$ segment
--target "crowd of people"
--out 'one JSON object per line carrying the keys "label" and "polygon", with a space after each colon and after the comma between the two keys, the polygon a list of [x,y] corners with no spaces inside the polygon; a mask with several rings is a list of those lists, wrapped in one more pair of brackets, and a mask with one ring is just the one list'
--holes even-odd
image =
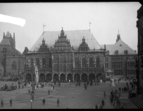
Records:
{"label": "crowd of people", "polygon": [[[120,86],[117,92],[117,90],[113,91],[111,91],[110,96],[110,100],[111,104],[113,104],[116,108],[121,109],[119,108],[123,108],[123,107],[120,101],[119,102],[120,95],[121,97],[121,92],[128,92],[126,91],[130,92],[134,89],[135,89],[136,84],[136,80],[134,79],[129,79],[128,78],[128,82],[126,78],[125,82],[126,80],[127,82],[126,81],[126,86],[121,88]],[[26,87],[27,85],[31,85],[29,86],[35,89],[33,90],[32,88],[32,90],[28,90],[28,93],[32,95],[33,95],[33,98],[32,98],[34,101],[34,95],[35,91],[33,91],[37,88],[42,87],[40,88],[44,88],[47,84],[46,82],[39,82],[39,84],[35,84],[37,83],[32,84],[31,82],[25,82],[27,81],[21,82],[19,80],[17,85],[11,84],[13,85],[9,85],[5,84],[2,88],[0,88],[2,91],[7,91],[11,90],[10,91]],[[85,90],[87,90],[88,86],[98,85],[99,83],[99,81],[86,81],[88,82],[84,82],[84,85],[83,83]],[[54,85],[56,85],[56,82],[54,82],[54,84],[50,82],[51,83],[48,83],[48,86],[50,86],[50,89],[48,89],[47,93],[49,96],[52,91],[53,89],[54,91]],[[95,108],[98,109],[102,109],[104,107],[105,103],[104,99],[100,102],[102,103],[98,106],[99,105],[95,105]],[[81,84],[80,82],[76,82],[75,85],[76,86],[80,86]],[[46,99],[45,98],[42,100],[43,106],[46,102]],[[2,99],[1,101],[1,107],[5,106],[4,105],[4,103]],[[61,100],[57,99],[57,106],[59,106],[60,101]],[[10,99],[10,106],[12,106],[12,99]],[[104,90],[104,98],[106,97],[106,93]],[[61,85],[61,84],[59,81],[58,84],[59,88]],[[117,79],[119,80],[115,80],[119,82],[123,79]]]}

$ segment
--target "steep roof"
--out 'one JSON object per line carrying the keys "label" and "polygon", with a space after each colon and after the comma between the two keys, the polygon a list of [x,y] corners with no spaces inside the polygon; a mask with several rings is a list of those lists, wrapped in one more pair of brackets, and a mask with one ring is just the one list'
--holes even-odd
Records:
{"label": "steep roof", "polygon": [[11,45],[9,39],[5,38],[1,41],[0,45]]}
{"label": "steep roof", "polygon": [[[95,38],[92,34],[90,30],[74,30],[70,31],[64,31],[66,36],[67,36],[67,38],[70,42],[74,49],[77,49],[82,42],[82,39],[84,35],[85,40],[88,45],[90,49],[100,49],[101,47]],[[60,35],[60,31],[47,31],[43,32],[43,33],[32,47],[31,49],[32,51],[34,50],[38,50],[40,46],[42,43],[43,38],[45,39],[45,43],[46,43],[48,47],[53,47],[56,41],[57,39],[58,41],[58,36]]]}
{"label": "steep roof", "polygon": [[[117,40],[119,41],[114,44],[107,45],[109,44],[106,45],[106,50],[108,50],[110,55],[114,55],[115,51],[118,50],[118,54],[124,55],[124,51],[127,50],[128,52],[128,54],[136,54],[135,50],[132,49],[125,43],[120,39],[121,40]],[[104,47],[104,45],[101,45],[101,47]]]}

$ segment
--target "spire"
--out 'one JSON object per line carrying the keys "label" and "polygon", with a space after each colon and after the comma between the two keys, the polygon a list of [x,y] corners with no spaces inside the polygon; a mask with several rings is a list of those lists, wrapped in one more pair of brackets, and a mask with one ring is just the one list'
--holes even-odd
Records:
{"label": "spire", "polygon": [[47,25],[43,24],[43,33],[44,31],[44,27]]}
{"label": "spire", "polygon": [[82,42],[85,43],[85,39],[83,35],[83,37]]}
{"label": "spire", "polygon": [[119,28],[118,31],[116,42],[118,42],[120,39]]}
{"label": "spire", "polygon": [[45,44],[45,41],[43,37],[42,44]]}
{"label": "spire", "polygon": [[64,31],[62,26],[61,35],[62,36],[64,36]]}

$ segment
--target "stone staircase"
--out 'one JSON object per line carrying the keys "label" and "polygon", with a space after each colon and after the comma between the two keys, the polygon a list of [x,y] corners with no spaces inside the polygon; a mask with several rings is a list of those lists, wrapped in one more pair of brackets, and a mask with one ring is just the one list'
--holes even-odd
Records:
{"label": "stone staircase", "polygon": [[137,96],[136,97],[130,98],[131,102],[132,102],[139,108],[143,108],[143,98],[141,94]]}

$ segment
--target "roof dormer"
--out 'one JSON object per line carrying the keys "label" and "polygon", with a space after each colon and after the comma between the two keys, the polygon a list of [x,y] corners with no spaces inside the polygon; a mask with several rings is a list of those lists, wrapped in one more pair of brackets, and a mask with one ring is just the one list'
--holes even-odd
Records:
{"label": "roof dormer", "polygon": [[78,50],[81,51],[88,51],[89,49],[88,45],[85,40],[84,35],[82,41],[82,42],[79,47]]}
{"label": "roof dormer", "polygon": [[119,53],[117,49],[115,52],[115,55],[119,55],[117,54]]}

